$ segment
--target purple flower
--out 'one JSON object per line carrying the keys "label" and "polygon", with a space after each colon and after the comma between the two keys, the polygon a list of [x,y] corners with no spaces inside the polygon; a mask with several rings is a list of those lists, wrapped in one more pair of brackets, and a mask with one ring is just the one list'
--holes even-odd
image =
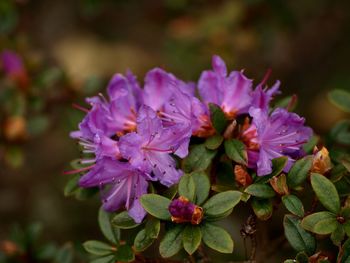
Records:
{"label": "purple flower", "polygon": [[219,105],[229,119],[234,119],[238,114],[247,113],[251,105],[252,99],[251,95],[252,91],[252,81],[245,76],[242,71],[232,71],[228,76],[225,62],[218,56],[213,55],[212,64],[213,70],[204,71],[200,77],[198,85],[199,93],[202,99],[206,103],[213,103]]}
{"label": "purple flower", "polygon": [[280,81],[276,81],[274,85],[269,89],[268,89],[267,85],[263,87],[265,84],[270,74],[270,71],[268,71],[265,76],[261,83],[255,89],[252,94],[252,107],[261,109],[265,112],[268,113],[269,109],[269,104],[271,100],[272,100],[274,96],[280,93],[279,89],[280,85]]}
{"label": "purple flower", "polygon": [[312,130],[304,125],[305,120],[294,113],[291,113],[284,109],[278,108],[272,112],[270,117],[263,109],[255,108],[251,108],[249,112],[252,118],[252,124],[243,133],[242,138],[248,149],[248,166],[257,170],[257,175],[262,176],[271,173],[272,169],[272,164],[271,160],[278,157],[284,156],[288,156],[288,162],[285,168],[285,172],[288,172],[295,158],[300,158],[303,154],[302,145],[308,141],[312,134]]}
{"label": "purple flower", "polygon": [[152,109],[146,105],[140,108],[137,124],[137,132],[128,133],[120,138],[119,147],[121,155],[131,163],[136,168],[147,173],[150,180],[159,180],[163,185],[170,186],[178,182],[179,179],[182,175],[182,171],[176,169],[176,162],[170,155],[170,153],[175,153],[181,144],[184,132],[181,126],[163,127],[162,121]]}
{"label": "purple flower", "polygon": [[179,198],[172,201],[169,206],[169,213],[170,211],[172,221],[176,223],[181,223],[190,222],[193,224],[199,224],[201,221],[203,217],[203,212],[202,208],[190,202],[187,198],[180,196]]}
{"label": "purple flower", "polygon": [[143,173],[126,163],[113,160],[109,158],[102,158],[95,164],[91,170],[80,178],[79,183],[80,187],[99,187],[102,193],[103,207],[106,211],[112,212],[124,208],[127,210],[129,215],[134,219],[136,223],[140,223],[146,214],[140,203],[139,199],[143,194],[147,193],[148,184]]}

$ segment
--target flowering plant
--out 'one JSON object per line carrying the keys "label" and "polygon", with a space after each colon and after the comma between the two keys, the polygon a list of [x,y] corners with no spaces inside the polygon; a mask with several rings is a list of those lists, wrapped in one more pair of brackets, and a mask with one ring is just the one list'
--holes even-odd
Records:
{"label": "flowering plant", "polygon": [[[279,80],[270,89],[267,84],[269,72],[255,88],[252,80],[246,77],[243,71],[228,72],[224,62],[219,56],[213,56],[212,70],[203,71],[197,84],[185,82],[157,67],[146,74],[143,89],[132,73],[114,75],[107,87],[107,96],[101,95],[87,99],[90,108],[76,107],[87,113],[79,125],[79,129],[71,133],[71,137],[78,140],[82,150],[82,158],[73,164],[75,169],[66,173],[73,174],[65,189],[65,195],[74,195],[79,198],[100,192],[102,203],[99,218],[101,230],[112,245],[98,241],[87,241],[84,245],[85,249],[94,256],[96,262],[132,261],[136,258],[141,261],[148,261],[141,253],[154,243],[159,249],[160,257],[167,258],[187,253],[191,261],[208,260],[204,245],[221,253],[233,253],[234,242],[229,233],[216,223],[232,214],[237,216],[236,206],[251,206],[251,213],[241,230],[242,237],[251,239],[251,261],[256,259],[256,220],[267,221],[282,204],[288,212],[284,217],[283,224],[286,238],[294,249],[299,253],[295,259],[286,262],[329,262],[336,258],[341,262],[349,260],[350,243],[346,239],[350,234],[349,169],[349,158],[344,148],[332,156],[313,133],[311,128],[306,126],[304,118],[292,112],[296,100],[294,96],[273,104],[273,98],[281,92]],[[349,121],[340,125],[333,136],[341,144],[349,145]],[[323,250],[317,244],[320,235],[329,236],[337,249]],[[305,193],[315,193],[314,201],[309,210],[305,211],[303,198]],[[121,240],[120,231],[133,228],[131,241]],[[315,213],[319,203],[327,210]],[[310,184],[313,191],[307,191]]]}

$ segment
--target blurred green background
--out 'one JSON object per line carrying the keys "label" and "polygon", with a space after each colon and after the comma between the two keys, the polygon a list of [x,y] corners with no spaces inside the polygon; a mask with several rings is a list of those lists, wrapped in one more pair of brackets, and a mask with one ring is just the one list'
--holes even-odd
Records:
{"label": "blurred green background", "polygon": [[[73,102],[83,104],[83,99],[104,90],[106,83],[113,73],[130,69],[142,80],[145,73],[153,67],[160,66],[185,80],[197,81],[202,70],[210,67],[211,56],[216,53],[224,58],[230,69],[245,69],[245,73],[258,83],[268,68],[272,68],[271,85],[277,78],[283,82],[281,88],[285,96],[297,93],[299,102],[297,112],[303,115],[318,134],[325,134],[334,123],[346,116],[327,101],[327,91],[337,88],[350,90],[350,1],[324,0],[313,1],[297,0],[284,1],[274,0],[248,0],[244,1],[212,0],[113,0],[0,0],[0,50],[9,49],[18,53],[24,61],[29,80],[25,88],[9,78],[0,67],[0,241],[8,238],[11,226],[15,223],[26,225],[32,222],[41,222],[45,231],[43,240],[54,240],[61,244],[67,241],[80,243],[88,239],[101,238],[96,221],[97,209],[100,203],[97,199],[81,202],[71,198],[65,198],[62,190],[67,178],[62,172],[69,168],[69,162],[79,156],[75,142],[69,138],[69,131],[74,130],[83,115],[70,107]],[[261,246],[269,246],[269,241],[280,234],[282,218],[277,217],[264,228],[265,240],[259,240]],[[235,219],[235,225],[231,225],[237,245],[237,258],[243,258],[243,251],[239,231],[244,217]],[[277,243],[282,253],[292,253],[287,243]]]}

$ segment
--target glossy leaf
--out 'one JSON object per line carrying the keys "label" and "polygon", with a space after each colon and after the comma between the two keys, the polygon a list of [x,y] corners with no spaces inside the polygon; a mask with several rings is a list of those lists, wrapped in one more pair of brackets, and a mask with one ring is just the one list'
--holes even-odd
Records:
{"label": "glossy leaf", "polygon": [[270,198],[275,196],[275,192],[269,185],[256,183],[251,185],[250,185],[243,191],[253,196],[261,198]]}
{"label": "glossy leaf", "polygon": [[184,230],[183,233],[183,244],[184,248],[188,254],[192,255],[198,248],[201,242],[202,234],[199,226],[187,225]]}
{"label": "glossy leaf", "polygon": [[238,191],[225,191],[227,192],[222,192],[215,195],[210,198],[203,206],[205,216],[216,216],[224,213],[236,206],[240,201],[240,200],[242,193]]}
{"label": "glossy leaf", "polygon": [[282,201],[287,210],[293,214],[299,216],[299,217],[303,217],[304,215],[304,208],[302,203],[300,199],[294,195],[286,195],[282,197]]}
{"label": "glossy leaf", "polygon": [[79,188],[78,181],[79,183],[80,175],[78,174],[73,176],[72,177],[66,184],[64,188],[64,196],[69,196],[74,195]]}
{"label": "glossy leaf", "polygon": [[227,125],[227,120],[224,113],[221,108],[217,105],[212,103],[209,103],[210,115],[212,124],[215,129],[219,134],[223,132]]}
{"label": "glossy leaf", "polygon": [[322,235],[326,235],[332,233],[337,227],[338,223],[335,214],[325,211],[321,212],[319,212],[309,215],[302,220],[301,225],[304,229],[314,233]]}
{"label": "glossy leaf", "polygon": [[116,259],[115,261],[115,256],[113,255],[108,255],[106,256],[100,257],[91,261],[90,263],[115,263]]}
{"label": "glossy leaf", "polygon": [[186,174],[182,176],[179,183],[178,190],[180,196],[184,196],[185,197],[192,202],[194,201],[195,195],[195,189],[196,187],[193,179],[191,175],[187,174]]}
{"label": "glossy leaf", "polygon": [[283,170],[287,163],[288,159],[287,157],[283,156],[281,157],[279,157],[272,160],[272,170],[271,174],[264,176],[259,177],[254,181],[257,183],[265,183],[269,181],[272,177],[277,176],[281,173],[283,172]]}
{"label": "glossy leaf", "polygon": [[85,250],[91,254],[96,255],[103,256],[108,255],[116,251],[116,248],[110,245],[100,241],[94,240],[90,240],[92,241],[87,241],[83,243],[83,246]]}
{"label": "glossy leaf", "polygon": [[129,229],[137,227],[140,224],[138,224],[128,215],[127,211],[123,211],[113,217],[111,222],[113,226],[123,229]]}
{"label": "glossy leaf", "polygon": [[345,232],[344,228],[342,224],[338,223],[337,226],[337,228],[332,232],[330,237],[334,245],[339,246],[343,240],[345,236]]}
{"label": "glossy leaf", "polygon": [[183,225],[179,224],[175,225],[172,225],[170,229],[167,229],[163,238],[161,242],[160,243],[159,249],[160,255],[164,258],[172,257],[176,254],[182,249],[183,245],[182,238],[182,234],[184,227]]}
{"label": "glossy leaf", "polygon": [[172,201],[162,196],[155,194],[146,194],[141,197],[141,203],[143,207],[148,213],[157,218],[164,220],[170,220],[171,216],[168,209],[170,202]]}
{"label": "glossy leaf", "polygon": [[205,172],[193,172],[191,175],[194,181],[195,185],[195,196],[196,204],[199,205],[200,205],[208,198],[210,189],[210,182],[208,177]]}
{"label": "glossy leaf", "polygon": [[232,253],[233,251],[234,245],[233,240],[232,240],[230,235],[223,229],[210,223],[206,223],[201,226],[202,236],[204,243],[209,247],[219,252],[224,253]]}
{"label": "glossy leaf", "polygon": [[120,234],[120,230],[116,228],[114,228],[111,224],[111,214],[106,212],[102,207],[101,207],[99,211],[98,218],[99,226],[101,230],[101,231],[106,238],[106,239],[115,244],[116,244],[119,242]]}
{"label": "glossy leaf", "polygon": [[251,200],[251,204],[254,212],[257,217],[261,220],[267,220],[271,217],[273,212],[273,208],[272,201],[269,199],[261,199],[254,197]]}
{"label": "glossy leaf", "polygon": [[207,149],[204,144],[199,144],[201,145],[196,145],[191,148],[189,154],[183,161],[183,170],[187,173],[194,171],[199,171],[206,170],[209,166],[210,165],[212,160],[215,156],[216,155],[216,151]]}
{"label": "glossy leaf", "polygon": [[338,193],[336,188],[332,182],[324,176],[320,174],[313,173],[311,176],[311,184],[314,191],[319,200],[325,208],[334,213],[338,213],[340,209],[340,201]]}
{"label": "glossy leaf", "polygon": [[294,164],[287,175],[287,182],[288,186],[293,188],[300,185],[306,180],[312,165],[313,157],[311,156],[307,156],[295,162]]}
{"label": "glossy leaf", "polygon": [[234,161],[240,164],[247,165],[247,153],[246,148],[243,142],[240,141],[235,139],[230,139],[232,140],[226,140],[224,144],[226,153],[229,158]]}
{"label": "glossy leaf", "polygon": [[211,150],[215,150],[220,147],[224,139],[222,135],[218,134],[215,135],[210,137],[206,139],[205,144],[206,148],[210,149]]}
{"label": "glossy leaf", "polygon": [[291,246],[298,252],[305,251],[310,255],[311,255],[315,252],[316,246],[316,241],[314,236],[308,232],[303,229],[300,224],[301,220],[296,217],[292,215],[285,215],[283,222],[284,229],[285,235]]}
{"label": "glossy leaf", "polygon": [[155,239],[153,238],[152,238],[146,234],[146,230],[145,229],[141,229],[143,230],[139,231],[135,238],[134,243],[134,247],[137,252],[141,252],[145,250],[150,246],[151,246]]}

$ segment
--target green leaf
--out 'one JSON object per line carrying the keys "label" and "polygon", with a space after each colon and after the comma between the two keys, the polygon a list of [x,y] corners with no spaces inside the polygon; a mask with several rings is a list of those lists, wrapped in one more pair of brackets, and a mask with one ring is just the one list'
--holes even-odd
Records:
{"label": "green leaf", "polygon": [[184,248],[188,254],[192,255],[198,248],[201,242],[202,234],[199,226],[187,225],[184,230],[183,233],[183,244]]}
{"label": "green leaf", "polygon": [[216,155],[216,151],[210,150],[206,148],[204,144],[200,144],[198,145],[194,145],[190,150],[189,154],[183,161],[183,170],[187,173],[189,173],[193,171],[199,171],[206,170],[209,166],[210,165],[212,160],[215,156]]}
{"label": "green leaf", "polygon": [[293,248],[298,252],[306,251],[308,255],[312,255],[315,251],[316,247],[316,241],[314,236],[308,232],[303,229],[300,224],[301,220],[296,217],[292,215],[285,215],[283,223],[285,235],[288,241]]}
{"label": "green leaf", "polygon": [[332,233],[337,227],[338,221],[337,223],[336,215],[327,211],[322,211],[324,212],[318,212],[305,217],[301,222],[301,226],[305,229],[311,232],[322,235],[326,235]]}
{"label": "green leaf", "polygon": [[200,205],[208,198],[210,189],[210,182],[208,177],[205,172],[193,172],[191,175],[194,181],[195,185],[195,194],[196,204],[199,205]]}
{"label": "green leaf", "polygon": [[224,139],[224,137],[222,135],[218,134],[215,135],[210,137],[206,139],[205,144],[206,148],[208,148],[210,150],[215,150],[220,147]]}
{"label": "green leaf", "polygon": [[115,258],[117,261],[126,262],[134,261],[135,256],[132,249],[130,245],[120,245],[115,253]]}
{"label": "green leaf", "polygon": [[227,120],[224,113],[221,108],[217,105],[212,103],[209,103],[209,107],[210,111],[211,121],[215,129],[219,134],[223,132],[227,125]]}
{"label": "green leaf", "polygon": [[54,262],[55,263],[72,263],[73,261],[73,247],[71,243],[66,243],[59,249],[55,257]]}
{"label": "green leaf", "polygon": [[215,195],[210,198],[203,206],[205,216],[214,216],[225,213],[226,212],[236,206],[240,201],[240,200],[242,193],[238,191],[225,191],[227,192],[222,192]]}
{"label": "green leaf", "polygon": [[304,151],[308,154],[312,153],[312,152],[314,148],[318,143],[320,139],[321,138],[317,135],[313,135],[308,141],[309,142],[306,142],[303,146]]}
{"label": "green leaf", "polygon": [[183,196],[190,200],[192,202],[194,201],[195,193],[195,184],[193,179],[191,175],[186,174],[182,176],[179,183],[178,190],[180,196]]}
{"label": "green leaf", "polygon": [[106,238],[108,240],[112,243],[115,244],[119,243],[120,235],[120,230],[116,228],[113,228],[111,224],[111,214],[108,213],[101,207],[99,211],[98,218],[99,226],[101,230],[101,231]]}
{"label": "green leaf", "polygon": [[182,239],[182,233],[185,225],[179,224],[175,225],[172,225],[172,227],[166,231],[164,237],[160,243],[159,249],[160,255],[164,258],[172,257],[173,256],[179,252],[183,246]]}
{"label": "green leaf", "polygon": [[79,183],[80,176],[81,175],[77,174],[73,176],[72,177],[66,184],[64,188],[64,196],[67,197],[75,194],[76,192],[79,188],[78,181]]}
{"label": "green leaf", "polygon": [[345,231],[343,225],[342,225],[338,223],[337,226],[337,228],[333,231],[331,235],[331,239],[334,245],[339,246],[343,240],[345,236]]}
{"label": "green leaf", "polygon": [[279,157],[272,160],[272,172],[271,174],[259,177],[254,181],[257,183],[265,183],[269,181],[272,177],[277,176],[282,172],[288,161],[288,158],[284,156],[280,157]]}
{"label": "green leaf", "polygon": [[83,243],[83,246],[85,250],[91,254],[96,255],[103,256],[108,255],[115,252],[116,250],[116,248],[111,246],[110,245],[100,241],[94,240],[90,240],[92,241],[87,241]]}
{"label": "green leaf", "polygon": [[226,153],[229,158],[234,161],[240,164],[247,165],[247,153],[246,148],[243,142],[240,141],[235,139],[230,139],[232,140],[226,140],[224,144]]}
{"label": "green leaf", "polygon": [[253,197],[251,200],[251,204],[254,212],[259,219],[264,221],[269,219],[272,215],[273,211],[273,207],[272,202],[270,199],[261,199]]}
{"label": "green leaf", "polygon": [[291,169],[287,175],[287,182],[288,186],[293,188],[302,184],[307,178],[309,172],[311,168],[313,160],[313,156],[307,156],[295,162]]}
{"label": "green leaf", "polygon": [[[171,200],[176,196],[178,189],[178,185],[176,185],[178,184],[174,185],[165,190],[162,194],[162,196],[163,196]],[[155,192],[150,192],[153,193]]]}
{"label": "green leaf", "polygon": [[209,222],[213,222],[218,221],[224,218],[225,218],[231,214],[233,210],[233,208],[230,209],[225,212],[221,214],[213,215],[206,217],[205,220]]}
{"label": "green leaf", "polygon": [[[342,251],[339,251],[338,259],[337,262],[345,263],[349,263],[350,261],[350,239],[348,239],[344,244],[342,247]],[[341,261],[338,260],[341,259]]]}
{"label": "green leaf", "polygon": [[169,212],[168,208],[171,202],[172,201],[162,196],[155,194],[146,194],[141,197],[141,203],[143,207],[148,213],[157,218],[164,220],[170,220],[171,216]]}
{"label": "green leaf", "polygon": [[302,203],[300,199],[297,197],[293,195],[286,195],[282,197],[282,201],[287,210],[293,214],[298,216],[300,217],[304,217],[304,208]]}
{"label": "green leaf", "polygon": [[340,209],[340,201],[338,193],[336,188],[332,182],[324,176],[320,174],[314,173],[312,174],[311,175],[311,184],[314,191],[319,200],[325,208],[334,213],[338,213]]}
{"label": "green leaf", "polygon": [[270,198],[275,196],[275,192],[269,185],[256,183],[248,186],[244,191],[245,192],[253,196],[255,196],[261,198]]}
{"label": "green leaf", "polygon": [[155,218],[149,218],[147,222],[145,227],[146,233],[149,237],[156,239],[158,237],[160,230],[160,220]]}
{"label": "green leaf", "polygon": [[114,263],[116,262],[115,257],[114,255],[109,255],[101,257],[100,257],[91,261],[90,263]]}
{"label": "green leaf", "polygon": [[224,253],[231,253],[233,252],[234,244],[233,240],[232,240],[230,235],[222,228],[209,223],[206,223],[201,226],[202,236],[204,243],[209,247],[219,252]]}
{"label": "green leaf", "polygon": [[330,133],[330,137],[332,140],[342,144],[349,145],[350,145],[350,120],[344,120],[340,121],[332,128]]}
{"label": "green leaf", "polygon": [[92,188],[79,188],[75,193],[75,198],[78,200],[86,200],[92,197],[98,193],[99,192],[99,188],[98,187],[94,187]]}
{"label": "green leaf", "polygon": [[146,234],[146,230],[145,229],[141,229],[143,230],[139,231],[135,238],[134,243],[134,247],[137,252],[141,252],[145,250],[150,246],[151,246],[155,239],[153,238],[152,238]]}
{"label": "green leaf", "polygon": [[111,222],[113,226],[123,229],[129,229],[137,227],[140,224],[138,224],[129,216],[127,211],[123,211],[118,214],[114,216]]}
{"label": "green leaf", "polygon": [[347,222],[345,222],[343,226],[346,233],[349,238],[350,236],[350,219],[348,219]]}
{"label": "green leaf", "polygon": [[335,89],[335,90],[330,91],[328,95],[331,102],[344,111],[350,113],[350,93],[347,91],[339,89]]}

